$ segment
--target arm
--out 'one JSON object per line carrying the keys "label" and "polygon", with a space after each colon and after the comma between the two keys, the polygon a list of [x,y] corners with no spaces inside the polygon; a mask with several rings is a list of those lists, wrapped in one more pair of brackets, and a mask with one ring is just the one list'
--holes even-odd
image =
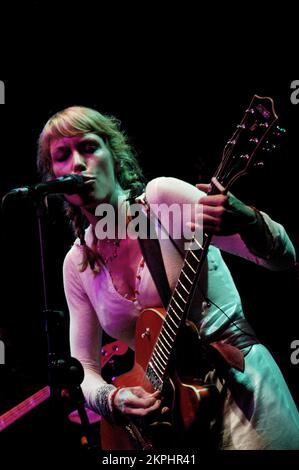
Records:
{"label": "arm", "polygon": [[70,343],[72,355],[80,361],[84,369],[84,379],[82,383],[82,390],[88,406],[92,409],[108,419],[113,420],[114,413],[114,409],[127,414],[143,416],[158,408],[161,402],[157,398],[160,393],[149,394],[141,387],[131,387],[118,390],[114,385],[106,383],[100,374],[100,347],[102,331],[96,313],[93,308],[82,284],[78,267],[79,261],[74,259],[76,252],[72,251],[80,248],[75,246],[67,255],[65,259],[63,268],[64,288],[70,315]]}
{"label": "arm", "polygon": [[[230,191],[226,195],[206,196],[201,197],[198,203],[203,204],[203,221],[207,220],[209,232],[214,234],[213,240],[213,244],[219,248],[228,252],[245,258],[269,269],[277,271],[289,268],[294,265],[295,259],[295,250],[283,226],[271,219],[267,214],[252,207],[248,206],[238,199]],[[209,185],[201,184],[197,188],[207,191]]]}
{"label": "arm", "polygon": [[101,337],[102,332],[97,317],[91,304],[83,288],[78,269],[74,257],[75,253],[73,250],[78,248],[74,247],[66,256],[63,267],[64,290],[68,305],[70,317],[70,340],[71,354],[81,362],[84,369],[84,379],[82,383],[82,389],[88,406],[98,412],[96,401],[97,390],[101,388],[106,383],[100,374],[100,359]]}
{"label": "arm", "polygon": [[153,179],[147,186],[147,198],[151,206],[162,202],[168,205],[176,203],[193,205],[191,220],[188,224],[191,229],[203,229],[213,234],[212,244],[221,249],[244,258],[272,270],[281,270],[292,266],[295,259],[295,253],[294,248],[284,228],[265,214],[247,206],[230,193],[210,196],[206,196],[204,191],[208,190],[209,185],[200,185],[196,187],[175,178],[162,178]]}

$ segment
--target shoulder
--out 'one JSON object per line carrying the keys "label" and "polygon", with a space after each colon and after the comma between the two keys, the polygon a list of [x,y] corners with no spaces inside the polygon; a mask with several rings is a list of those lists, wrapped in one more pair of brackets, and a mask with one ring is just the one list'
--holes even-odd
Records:
{"label": "shoulder", "polygon": [[188,203],[196,203],[200,197],[201,197],[205,194],[191,184],[179,179],[172,177],[159,177],[152,180],[147,184],[146,191],[146,196],[147,200],[150,204],[167,203],[165,204],[181,203],[179,204]]}
{"label": "shoulder", "polygon": [[73,245],[67,253],[64,259],[63,266],[63,270],[64,276],[69,275],[75,271],[77,271],[81,258],[82,254],[81,256],[80,244],[78,244],[76,239]]}
{"label": "shoulder", "polygon": [[[74,266],[78,266],[78,265],[81,261],[82,256],[79,238],[76,238],[73,244],[67,253],[64,259],[64,267],[66,267],[70,268]],[[91,227],[89,225],[85,231],[85,241],[88,246],[92,246],[93,237]]]}

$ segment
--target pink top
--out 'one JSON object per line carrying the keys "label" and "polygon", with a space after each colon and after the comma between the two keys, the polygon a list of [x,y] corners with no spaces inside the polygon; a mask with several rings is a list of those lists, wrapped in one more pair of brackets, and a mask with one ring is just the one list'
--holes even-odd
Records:
{"label": "pink top", "polygon": [[[136,320],[143,308],[161,306],[161,302],[147,266],[140,262],[136,275],[136,289],[139,293],[135,301],[129,300],[118,293],[114,286],[108,270],[104,266],[96,276],[88,267],[83,273],[79,272],[78,266],[82,256],[78,239],[66,256],[64,264],[64,279],[65,291],[70,313],[70,338],[72,355],[82,362],[85,372],[85,378],[82,386],[85,397],[90,406],[94,407],[96,391],[104,383],[99,373],[99,363],[102,327],[110,336],[125,342],[134,350],[134,337]],[[213,245],[210,245],[207,260],[208,275],[201,284],[209,298],[227,314],[225,315],[213,305],[208,309],[202,307],[202,298],[199,292],[195,299],[191,317],[199,326],[202,335],[208,336],[216,331],[221,326],[243,316],[241,301],[231,275],[221,256],[219,248],[242,257],[273,270],[283,269],[294,263],[294,249],[283,227],[264,214],[262,214],[274,237],[276,248],[270,261],[254,256],[238,234],[224,237],[213,237]],[[195,187],[178,179],[161,177],[153,180],[147,185],[146,192],[147,200],[151,207],[159,203],[173,204],[196,203],[203,194]],[[181,257],[169,239],[160,240],[163,257],[170,286],[174,289],[182,264]],[[86,243],[90,245],[92,238],[90,226],[86,232]],[[184,248],[184,239],[176,242]],[[170,233],[173,233],[174,227],[170,227]]]}

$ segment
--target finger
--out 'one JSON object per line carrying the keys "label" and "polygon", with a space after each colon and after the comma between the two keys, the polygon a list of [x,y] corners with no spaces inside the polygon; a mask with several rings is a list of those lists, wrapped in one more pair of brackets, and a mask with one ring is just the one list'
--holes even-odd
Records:
{"label": "finger", "polygon": [[146,392],[143,388],[138,386],[139,387],[133,387],[130,389],[134,395],[140,398],[144,398],[144,399],[153,397],[154,398],[158,398],[161,394],[162,393],[158,390],[152,393],[150,393]]}
{"label": "finger", "polygon": [[145,416],[156,410],[160,407],[161,403],[161,400],[157,400],[153,406],[146,408],[132,408],[125,406],[123,410],[124,413],[127,414],[135,416]]}
{"label": "finger", "polygon": [[199,222],[205,219],[205,217],[209,215],[213,217],[218,218],[222,217],[225,211],[225,209],[222,205],[210,206],[204,205],[206,206],[198,207],[198,210],[195,211],[194,220],[194,221]]}
{"label": "finger", "polygon": [[166,406],[165,406],[161,409],[161,413],[162,415],[168,413],[170,410],[170,408]]}
{"label": "finger", "polygon": [[204,192],[208,192],[210,189],[210,184],[200,183],[202,184],[196,184],[196,187],[202,191]]}
{"label": "finger", "polygon": [[211,223],[204,222],[204,226],[201,224],[197,224],[193,222],[190,222],[186,224],[190,229],[191,232],[194,232],[194,235],[203,233],[204,232],[212,233],[215,234],[220,232],[221,226],[220,222],[215,219],[211,219]]}
{"label": "finger", "polygon": [[134,397],[135,398],[131,397],[125,400],[125,406],[131,407],[134,408],[145,408],[143,409],[149,408],[154,405],[157,401],[157,399],[153,397],[144,398]]}
{"label": "finger", "polygon": [[226,204],[227,200],[228,199],[226,195],[218,194],[219,195],[215,195],[205,196],[201,197],[198,202],[200,205],[215,206],[220,205],[224,206]]}

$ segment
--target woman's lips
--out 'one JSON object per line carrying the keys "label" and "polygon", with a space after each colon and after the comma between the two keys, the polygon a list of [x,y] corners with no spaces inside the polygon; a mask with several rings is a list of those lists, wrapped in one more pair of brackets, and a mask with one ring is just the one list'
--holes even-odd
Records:
{"label": "woman's lips", "polygon": [[86,176],[83,177],[84,181],[84,185],[88,185],[92,184],[96,182],[96,178],[94,177],[84,177]]}

